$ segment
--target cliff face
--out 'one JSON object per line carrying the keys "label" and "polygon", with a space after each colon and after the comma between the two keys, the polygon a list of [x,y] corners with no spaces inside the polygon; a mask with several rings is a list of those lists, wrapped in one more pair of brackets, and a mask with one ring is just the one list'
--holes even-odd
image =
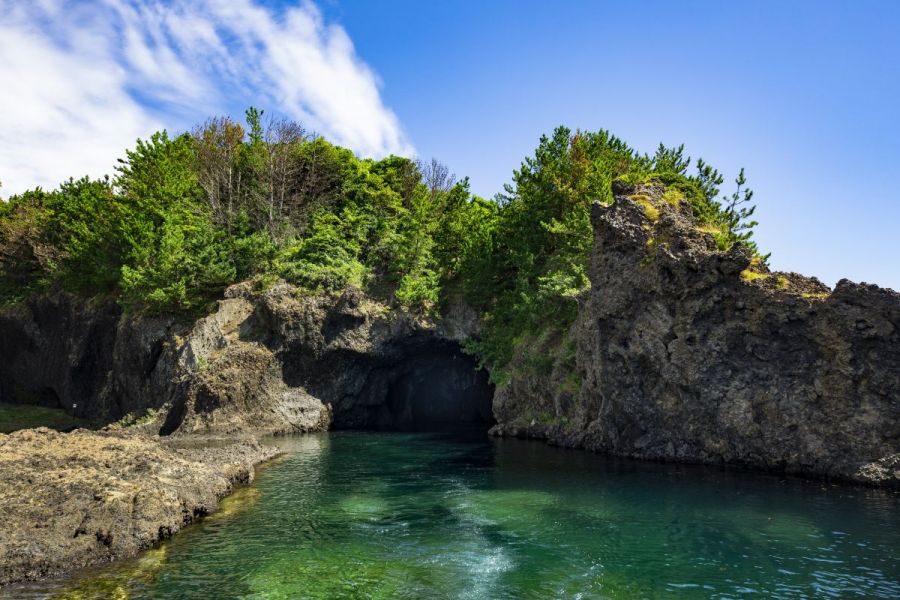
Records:
{"label": "cliff face", "polygon": [[[590,276],[593,288],[579,300],[580,318],[561,339],[526,339],[510,381],[496,391],[457,344],[477,332],[478,320],[459,304],[437,322],[391,309],[352,288],[335,297],[309,296],[284,283],[258,294],[246,283],[230,288],[214,313],[188,326],[170,318],[124,317],[114,303],[78,301],[64,295],[42,298],[0,315],[0,401],[30,402],[75,409],[76,415],[110,420],[156,408],[140,426],[162,434],[311,431],[325,428],[416,429],[496,423],[495,434],[543,438],[557,444],[644,458],[750,466],[779,471],[828,476],[897,487],[900,483],[900,295],[887,289],[841,281],[833,292],[816,280],[789,273],[769,273],[738,246],[724,253],[682,202],[659,186],[616,187],[614,204],[592,208],[595,239]],[[540,357],[540,370],[524,364],[527,354]]]}
{"label": "cliff face", "polygon": [[179,356],[185,376],[181,391],[163,426],[163,433],[249,429],[279,432],[320,430],[328,427],[382,429],[434,429],[491,423],[492,389],[484,372],[476,371],[474,361],[461,353],[456,341],[463,320],[437,323],[392,310],[351,288],[338,297],[305,296],[292,286],[281,284],[261,295],[254,295],[247,284],[230,288],[216,313],[198,322]]}
{"label": "cliff face", "polygon": [[23,305],[0,312],[0,402],[41,405],[64,408],[83,418],[111,420],[131,412],[159,407],[169,399],[174,372],[177,335],[188,329],[168,317],[123,317],[121,310],[113,300],[86,301],[67,294],[35,297]]}
{"label": "cliff face", "polygon": [[[664,195],[664,189],[650,185],[638,189],[616,186],[616,201],[609,207],[595,205],[591,214],[595,235],[591,272],[592,289],[570,334],[577,342],[576,362],[580,387],[574,395],[560,388],[561,374],[554,372],[539,397],[527,391],[543,387],[528,376],[510,384],[514,393],[499,393],[498,433],[548,438],[556,443],[633,457],[747,465],[791,472],[831,476],[896,486],[900,473],[900,294],[869,285],[841,281],[832,293],[819,281],[788,273],[772,273],[751,264],[751,257],[740,247],[718,252],[713,237],[696,224],[689,208]],[[540,414],[543,418],[521,419],[521,415]]]}
{"label": "cliff face", "polygon": [[463,311],[437,322],[393,310],[351,288],[338,297],[311,296],[283,283],[264,293],[254,293],[249,283],[231,287],[215,312],[191,325],[168,318],[124,316],[114,302],[86,302],[64,294],[42,297],[0,314],[0,402],[41,404],[73,411],[75,415],[109,423],[122,418],[150,432],[165,434],[258,432],[278,433],[316,431],[330,427],[384,429],[439,429],[492,424],[491,404],[493,390],[484,371],[477,371],[474,360],[462,354],[457,341],[470,334],[474,321]]}

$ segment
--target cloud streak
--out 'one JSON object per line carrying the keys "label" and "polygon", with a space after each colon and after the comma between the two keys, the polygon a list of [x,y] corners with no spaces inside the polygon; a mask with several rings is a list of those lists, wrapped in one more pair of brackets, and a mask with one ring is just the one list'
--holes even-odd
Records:
{"label": "cloud streak", "polygon": [[316,5],[306,2],[275,11],[249,0],[202,0],[191,2],[161,2],[150,0],[93,0],[86,2],[0,0],[0,179],[4,196],[35,186],[53,187],[67,176],[104,175],[137,137],[145,137],[161,127],[185,128],[213,114],[228,114],[251,104],[299,120],[307,127],[365,156],[414,153],[395,114],[383,103],[376,74],[357,56],[351,40],[341,27],[326,23]]}

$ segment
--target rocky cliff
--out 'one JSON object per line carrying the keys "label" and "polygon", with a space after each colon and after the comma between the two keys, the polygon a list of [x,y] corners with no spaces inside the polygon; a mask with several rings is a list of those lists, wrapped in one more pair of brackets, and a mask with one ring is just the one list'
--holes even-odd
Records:
{"label": "rocky cliff", "polygon": [[229,288],[216,311],[192,324],[161,317],[124,316],[114,302],[82,301],[65,294],[41,297],[0,314],[0,335],[5,342],[0,350],[0,401],[61,407],[100,422],[122,421],[162,435],[247,432],[276,433],[316,431],[327,427],[385,429],[435,429],[492,423],[491,404],[493,390],[484,371],[477,371],[475,361],[461,353],[458,342],[470,334],[475,321],[465,310],[438,321],[393,310],[352,288],[337,296],[312,296],[284,283],[258,293],[247,283]]}
{"label": "rocky cliff", "polygon": [[217,312],[197,323],[183,347],[179,358],[181,370],[187,374],[162,429],[164,434],[249,429],[277,432],[318,430],[328,427],[382,429],[434,429],[492,422],[491,405],[493,391],[484,372],[476,370],[474,361],[461,353],[456,340],[464,333],[465,320],[433,321],[390,309],[353,288],[336,297],[310,296],[285,283],[256,295],[246,283],[229,289]]}
{"label": "rocky cliff", "polygon": [[161,406],[169,400],[170,384],[178,376],[175,372],[178,339],[189,331],[189,326],[170,317],[126,316],[113,299],[86,300],[64,293],[34,297],[23,304],[0,311],[0,402],[40,405],[65,409],[80,417],[101,421],[110,421],[127,414]]}
{"label": "rocky cliff", "polygon": [[595,237],[590,276],[592,287],[569,337],[576,344],[574,376],[558,363],[547,377],[519,376],[500,392],[494,407],[499,422],[496,433],[546,438],[555,443],[633,457],[750,466],[802,474],[823,475],[892,486],[900,483],[900,294],[870,285],[841,281],[832,292],[817,280],[790,273],[770,273],[739,245],[726,252],[717,249],[714,236],[696,222],[689,207],[659,185],[632,187],[615,185],[616,201],[609,207],[594,205],[592,215]]}
{"label": "rocky cliff", "polygon": [[[460,352],[459,342],[477,334],[478,318],[458,304],[437,321],[392,309],[352,288],[337,296],[311,296],[283,283],[261,292],[244,283],[230,288],[216,311],[192,324],[161,317],[123,316],[114,302],[82,301],[63,295],[39,298],[0,315],[0,401],[40,403],[74,409],[77,415],[112,421],[121,418],[161,434],[310,431],[326,428],[423,429],[496,423],[495,434],[545,438],[553,443],[633,457],[746,466],[893,486],[900,482],[900,294],[873,286],[842,281],[833,291],[814,279],[790,273],[771,273],[740,246],[722,252],[711,232],[695,220],[688,205],[656,183],[632,187],[616,183],[614,204],[593,206],[594,245],[590,276],[592,289],[579,299],[579,319],[564,335],[526,339],[511,368],[512,378],[495,392],[473,360]],[[525,355],[541,359],[535,369]]]}

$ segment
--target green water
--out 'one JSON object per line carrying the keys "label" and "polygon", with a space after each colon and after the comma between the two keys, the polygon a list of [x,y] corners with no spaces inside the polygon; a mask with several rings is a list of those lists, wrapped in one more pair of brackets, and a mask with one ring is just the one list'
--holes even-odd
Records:
{"label": "green water", "polygon": [[91,572],[65,582],[6,591],[22,597],[264,599],[297,598],[703,598],[900,597],[900,497],[881,491],[705,468],[624,461],[522,441],[477,439],[473,441],[413,434],[336,433],[276,440],[289,455],[261,472],[255,485],[239,492],[216,514],[135,561]]}
{"label": "green water", "polygon": [[10,433],[22,429],[41,427],[46,427],[59,430],[68,430],[80,427],[88,427],[92,424],[87,420],[74,417],[62,409],[30,405],[0,403],[0,433]]}

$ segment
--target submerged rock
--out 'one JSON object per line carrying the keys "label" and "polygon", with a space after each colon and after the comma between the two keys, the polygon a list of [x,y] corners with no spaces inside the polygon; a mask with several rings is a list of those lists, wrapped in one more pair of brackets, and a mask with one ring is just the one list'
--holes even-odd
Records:
{"label": "submerged rock", "polygon": [[182,447],[173,441],[131,433],[78,431],[62,434],[42,427],[0,436],[0,512],[3,516],[3,526],[0,530],[0,585],[64,574],[85,566],[131,556],[178,532],[182,527],[217,508],[218,501],[240,483],[248,483],[253,479],[254,465],[277,454],[277,450],[250,439],[225,441],[197,440]]}

